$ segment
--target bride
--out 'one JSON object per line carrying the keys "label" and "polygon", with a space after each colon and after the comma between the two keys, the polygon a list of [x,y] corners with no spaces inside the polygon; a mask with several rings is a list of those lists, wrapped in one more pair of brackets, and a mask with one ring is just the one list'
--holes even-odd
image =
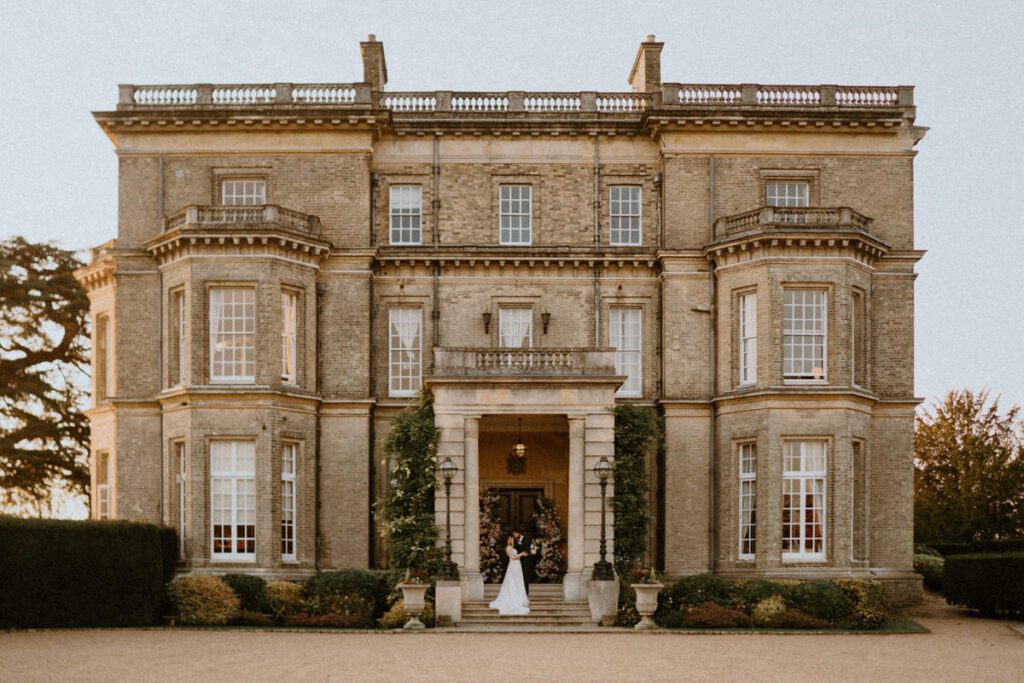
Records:
{"label": "bride", "polygon": [[511,534],[507,540],[505,552],[509,559],[505,575],[497,598],[488,605],[492,609],[497,609],[500,616],[525,615],[529,614],[529,599],[525,589],[521,559],[527,553],[517,553],[514,547],[514,539]]}

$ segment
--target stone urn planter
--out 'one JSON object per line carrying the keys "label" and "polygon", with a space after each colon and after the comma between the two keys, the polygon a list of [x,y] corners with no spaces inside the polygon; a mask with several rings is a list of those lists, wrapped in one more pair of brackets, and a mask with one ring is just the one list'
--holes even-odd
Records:
{"label": "stone urn planter", "polygon": [[636,608],[642,619],[634,628],[638,630],[650,630],[658,628],[651,618],[658,606],[658,595],[663,586],[661,582],[655,582],[651,583],[635,583],[630,585],[635,590],[636,598]]}
{"label": "stone urn planter", "polygon": [[402,627],[406,630],[421,630],[426,627],[419,619],[425,608],[425,595],[430,584],[412,583],[399,583],[398,588],[403,592],[403,599],[404,609],[410,617],[409,621]]}

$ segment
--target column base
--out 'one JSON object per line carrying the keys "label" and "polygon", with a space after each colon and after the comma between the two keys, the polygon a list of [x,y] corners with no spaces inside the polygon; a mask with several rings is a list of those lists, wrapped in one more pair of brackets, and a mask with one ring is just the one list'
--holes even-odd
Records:
{"label": "column base", "polygon": [[465,601],[474,600],[479,601],[484,599],[484,580],[482,574],[478,571],[474,571],[463,568],[461,571],[461,578],[462,600]]}
{"label": "column base", "polygon": [[579,601],[587,598],[587,586],[591,572],[587,569],[581,570],[570,570],[563,576],[563,599],[567,601]]}
{"label": "column base", "polygon": [[439,580],[436,584],[435,593],[435,612],[438,626],[448,626],[457,625],[462,619],[462,586],[460,581]]}

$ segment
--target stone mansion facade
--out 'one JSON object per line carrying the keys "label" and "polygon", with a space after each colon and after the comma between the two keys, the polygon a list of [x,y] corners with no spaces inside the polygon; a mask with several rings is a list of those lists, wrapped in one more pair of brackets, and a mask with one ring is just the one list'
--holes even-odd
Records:
{"label": "stone mansion facade", "polygon": [[[594,465],[614,455],[613,405],[651,405],[664,417],[666,449],[651,460],[652,560],[670,576],[712,571],[733,577],[875,577],[899,600],[913,600],[921,584],[912,569],[914,382],[914,265],[913,160],[926,129],[916,126],[912,86],[681,85],[661,80],[661,44],[650,36],[640,45],[625,92],[389,92],[383,44],[372,36],[362,44],[363,79],[354,84],[121,85],[117,109],[94,114],[118,153],[119,230],[76,275],[89,292],[94,326],[94,404],[92,408],[92,516],[153,521],[179,528],[183,567],[300,579],[319,568],[383,566],[387,557],[375,531],[371,506],[389,482],[381,446],[393,418],[426,387],[434,396],[440,455],[458,465],[451,496],[452,544],[467,598],[481,597],[479,500],[484,490],[499,491],[512,518],[541,495],[554,499],[566,534],[564,596],[584,598],[600,538],[600,493]],[[529,446],[523,473],[507,462],[513,442]],[[438,486],[438,522],[444,523],[444,492]]]}

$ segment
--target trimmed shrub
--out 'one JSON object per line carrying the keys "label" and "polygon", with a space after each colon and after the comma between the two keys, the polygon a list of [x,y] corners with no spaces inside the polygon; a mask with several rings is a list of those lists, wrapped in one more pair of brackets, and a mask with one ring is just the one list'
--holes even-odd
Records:
{"label": "trimmed shrub", "polygon": [[270,615],[260,612],[243,610],[232,616],[229,621],[230,625],[245,626],[271,626],[275,624],[275,619]]}
{"label": "trimmed shrub", "polygon": [[[394,629],[403,627],[409,621],[409,616],[404,607],[404,601],[400,599],[378,620],[379,625],[384,628]],[[426,626],[431,627],[435,625],[435,615],[432,601],[426,601],[424,611],[419,618]]]}
{"label": "trimmed shrub", "polygon": [[946,557],[943,585],[943,592],[949,604],[960,605],[988,614],[1002,613],[1015,614],[1024,613],[1024,551],[1015,553],[955,555]]}
{"label": "trimmed shrub", "polygon": [[942,591],[942,586],[944,567],[945,563],[944,558],[937,554],[913,554],[913,566],[915,571],[924,577],[924,585],[928,588],[938,591]]}
{"label": "trimmed shrub", "polygon": [[178,623],[185,625],[224,625],[240,611],[240,600],[230,586],[219,578],[209,575],[186,575],[176,578],[169,586],[171,601]]}
{"label": "trimmed shrub", "polygon": [[155,525],[121,521],[80,521],[0,517],[0,628],[104,627],[153,625],[160,620],[165,562],[161,528]]}
{"label": "trimmed shrub", "polygon": [[774,595],[760,601],[752,610],[752,620],[755,625],[762,627],[767,627],[788,608],[784,599],[781,595]]}
{"label": "trimmed shrub", "polygon": [[936,549],[929,545],[923,544],[914,544],[914,555],[927,555],[931,556],[942,557],[942,554],[937,551]]}
{"label": "trimmed shrub", "polygon": [[242,611],[262,613],[267,611],[266,581],[260,577],[242,574],[226,574],[221,578],[234,590],[240,601]]}
{"label": "trimmed shrub", "polygon": [[982,540],[969,542],[943,543],[930,543],[927,545],[944,556],[964,554],[997,553],[1008,553],[1024,551],[1024,538],[1016,538],[1014,539],[992,540]]}
{"label": "trimmed shrub", "polygon": [[278,617],[299,613],[304,610],[304,595],[302,585],[287,581],[271,581],[266,583],[266,603],[268,611]]}
{"label": "trimmed shrub", "polygon": [[179,538],[176,530],[171,527],[159,527],[160,541],[162,552],[162,557],[163,583],[166,584],[173,580],[177,564],[179,560]]}
{"label": "trimmed shrub", "polygon": [[284,617],[283,624],[287,626],[332,628],[363,628],[367,625],[363,615],[355,614],[322,614],[318,615],[302,614],[296,614]]}
{"label": "trimmed shrub", "polygon": [[681,625],[685,627],[708,628],[749,628],[752,624],[751,619],[748,615],[740,611],[723,607],[714,602],[709,602],[692,609],[687,613],[682,615]]}
{"label": "trimmed shrub", "polygon": [[884,597],[881,584],[877,581],[852,579],[842,579],[834,581],[852,605],[852,611],[841,624],[847,628],[868,629],[879,628],[884,624],[888,610],[888,605]]}
{"label": "trimmed shrub", "polygon": [[787,602],[796,609],[811,617],[836,624],[844,622],[853,612],[853,605],[844,592],[835,582],[818,580],[801,583],[792,587],[787,598]]}
{"label": "trimmed shrub", "polygon": [[799,610],[790,608],[777,615],[766,624],[768,626],[772,628],[789,629],[819,629],[828,628],[830,625],[827,621],[810,616]]}
{"label": "trimmed shrub", "polygon": [[401,576],[392,571],[377,571],[352,569],[317,573],[304,584],[307,610],[313,614],[325,614],[335,611],[332,606],[333,601],[345,597],[358,597],[366,601],[371,607],[371,618],[381,616],[395,600],[389,598]]}
{"label": "trimmed shrub", "polygon": [[654,616],[655,622],[660,626],[666,628],[680,628],[682,625],[684,615],[681,611],[668,610],[657,612]]}
{"label": "trimmed shrub", "polygon": [[733,607],[750,615],[756,605],[770,597],[777,596],[786,597],[790,590],[790,586],[775,582],[764,580],[750,580],[735,583],[733,590]]}
{"label": "trimmed shrub", "polygon": [[714,602],[720,604],[731,604],[731,598],[732,588],[730,582],[722,577],[710,574],[700,574],[683,578],[662,590],[661,597],[665,608],[672,610],[687,611],[691,608],[710,602]]}

